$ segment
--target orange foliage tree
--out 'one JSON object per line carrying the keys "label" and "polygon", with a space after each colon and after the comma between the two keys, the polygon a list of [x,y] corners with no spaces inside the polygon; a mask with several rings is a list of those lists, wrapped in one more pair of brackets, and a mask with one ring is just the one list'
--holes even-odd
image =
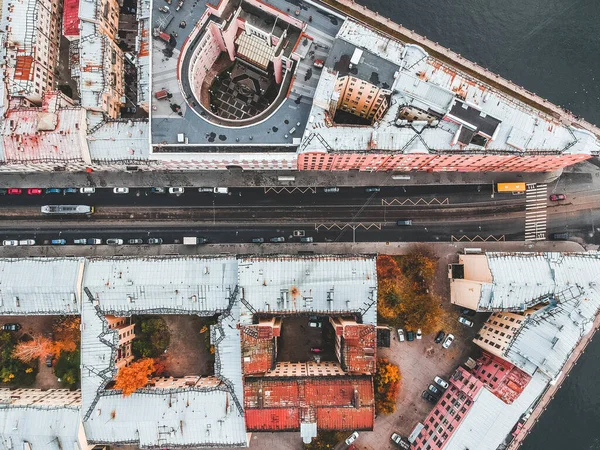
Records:
{"label": "orange foliage tree", "polygon": [[58,356],[61,351],[71,352],[76,350],[79,346],[81,338],[81,334],[80,330],[81,320],[80,316],[63,316],[54,320],[53,325],[53,330],[55,345],[55,352]]}
{"label": "orange foliage tree", "polygon": [[54,348],[52,341],[40,335],[34,335],[32,340],[20,342],[15,346],[13,353],[13,357],[25,363],[29,363],[35,359],[46,356],[48,354],[53,354]]}
{"label": "orange foliage tree", "polygon": [[147,385],[150,375],[155,371],[154,364],[154,360],[151,358],[145,358],[132,363],[128,366],[119,369],[116,379],[115,388],[122,390],[124,396],[129,396],[138,389]]}
{"label": "orange foliage tree", "polygon": [[421,328],[424,334],[433,332],[437,326],[439,316],[441,312],[439,301],[429,293],[429,287],[433,280],[437,263],[434,255],[425,247],[416,246],[408,254],[397,257],[386,255],[379,256],[377,260],[378,288],[378,312],[381,319],[395,326],[413,329]]}
{"label": "orange foliage tree", "polygon": [[375,403],[377,414],[390,414],[395,412],[396,404],[396,399],[399,391],[401,376],[399,368],[385,358],[379,358],[377,362],[377,369],[374,377],[375,397]]}

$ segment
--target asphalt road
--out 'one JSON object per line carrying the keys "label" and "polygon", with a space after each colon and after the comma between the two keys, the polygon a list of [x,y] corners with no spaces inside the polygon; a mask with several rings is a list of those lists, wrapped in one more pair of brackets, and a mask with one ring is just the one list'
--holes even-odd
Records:
{"label": "asphalt road", "polygon": [[[65,238],[69,244],[76,238],[94,238],[146,239],[159,236],[166,243],[179,243],[184,236],[206,237],[211,243],[232,243],[249,242],[254,238],[284,237],[288,242],[300,242],[300,236],[294,236],[294,230],[299,230],[316,242],[413,242],[418,241],[429,242],[474,239],[523,240],[525,235],[525,195],[497,194],[492,198],[492,185],[461,185],[457,186],[430,186],[382,187],[378,192],[367,192],[365,188],[342,188],[336,193],[326,193],[321,189],[297,189],[293,191],[255,188],[233,189],[227,194],[202,193],[188,187],[183,195],[153,194],[147,189],[133,189],[127,194],[115,194],[109,189],[99,189],[93,194],[6,195],[0,198],[0,239],[35,239],[37,244],[48,244],[52,239]],[[568,198],[565,203],[548,202],[548,234],[567,230],[584,238],[593,230],[593,223],[600,224],[600,192],[587,191],[582,195]],[[41,214],[40,207],[47,204],[83,204],[95,206],[95,213],[89,216],[50,216]],[[412,220],[412,226],[397,226],[397,220]]]}

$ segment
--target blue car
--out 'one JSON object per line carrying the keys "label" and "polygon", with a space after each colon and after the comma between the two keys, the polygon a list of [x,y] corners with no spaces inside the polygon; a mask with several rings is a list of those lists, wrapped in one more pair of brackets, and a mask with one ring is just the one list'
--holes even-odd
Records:
{"label": "blue car", "polygon": [[64,188],[63,193],[66,194],[75,194],[79,192],[80,191],[76,188]]}
{"label": "blue car", "polygon": [[51,242],[52,245],[64,245],[66,244],[66,240],[64,239],[53,239]]}
{"label": "blue car", "polygon": [[60,194],[62,192],[60,188],[46,188],[45,191],[46,194]]}

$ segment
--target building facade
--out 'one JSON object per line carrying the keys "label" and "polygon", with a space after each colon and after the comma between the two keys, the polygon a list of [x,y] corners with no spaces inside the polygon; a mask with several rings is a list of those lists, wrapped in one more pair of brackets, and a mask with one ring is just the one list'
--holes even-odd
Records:
{"label": "building facade", "polygon": [[109,329],[118,331],[118,348],[115,354],[115,367],[119,369],[128,365],[134,358],[132,351],[132,343],[135,336],[134,329],[135,325],[131,323],[131,319],[126,317],[118,317],[107,314],[106,318]]}

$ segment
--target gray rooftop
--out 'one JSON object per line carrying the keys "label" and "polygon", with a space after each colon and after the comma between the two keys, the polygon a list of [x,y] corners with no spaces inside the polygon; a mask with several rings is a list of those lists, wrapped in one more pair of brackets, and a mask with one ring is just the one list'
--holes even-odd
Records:
{"label": "gray rooftop", "polygon": [[78,288],[78,279],[79,273],[83,268],[84,260],[76,258],[28,258],[26,259],[0,259],[0,314],[8,315],[45,314],[78,314],[80,302]]}
{"label": "gray rooftop", "polygon": [[375,256],[309,256],[305,257],[279,256],[277,257],[261,257],[241,258],[239,262],[238,281],[241,291],[242,313],[242,322],[251,323],[253,312],[273,312],[278,311],[294,313],[301,312],[350,312],[361,313],[364,324],[376,324],[377,317],[376,312],[377,286],[376,260]]}
{"label": "gray rooftop", "polygon": [[148,161],[149,155],[149,124],[147,120],[116,120],[114,121],[106,121],[97,127],[87,137],[91,159],[96,162],[129,161]]}

